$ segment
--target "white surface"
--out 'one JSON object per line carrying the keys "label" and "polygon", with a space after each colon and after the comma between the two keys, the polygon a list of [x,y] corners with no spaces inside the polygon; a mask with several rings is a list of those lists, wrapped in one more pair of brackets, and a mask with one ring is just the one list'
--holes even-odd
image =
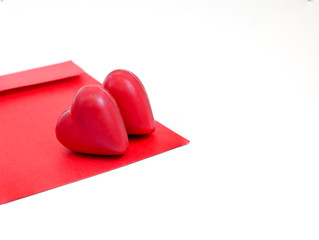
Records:
{"label": "white surface", "polygon": [[190,140],[189,145],[104,174],[0,206],[0,239],[227,239],[319,239],[319,203],[319,1],[291,0],[165,1],[128,1],[12,0],[2,0],[0,4],[0,75],[71,59],[101,82],[109,71],[118,68],[130,69],[140,77],[148,91],[156,119]]}

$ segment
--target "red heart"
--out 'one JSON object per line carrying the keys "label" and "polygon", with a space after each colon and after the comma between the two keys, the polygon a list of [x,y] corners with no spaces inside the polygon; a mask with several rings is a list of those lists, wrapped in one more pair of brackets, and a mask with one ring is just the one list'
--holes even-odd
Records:
{"label": "red heart", "polygon": [[100,155],[117,155],[124,154],[128,148],[128,138],[124,123],[116,103],[112,96],[105,90],[101,87],[95,86],[83,86],[77,93],[73,101],[71,109],[63,113],[59,119],[56,126],[56,135],[58,140],[66,147],[76,152]]}
{"label": "red heart", "polygon": [[152,133],[155,129],[155,123],[149,100],[145,89],[143,85],[136,75],[126,70],[114,70],[104,79],[103,87],[109,91],[117,102],[119,108],[124,121],[127,133],[131,135],[146,134]]}

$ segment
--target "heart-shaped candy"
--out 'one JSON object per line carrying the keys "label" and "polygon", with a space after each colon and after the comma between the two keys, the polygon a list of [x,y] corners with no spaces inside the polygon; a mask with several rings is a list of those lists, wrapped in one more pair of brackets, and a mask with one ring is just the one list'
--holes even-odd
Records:
{"label": "heart-shaped candy", "polygon": [[131,72],[126,70],[115,70],[108,74],[104,81],[103,86],[113,96],[117,103],[124,121],[127,133],[130,135],[148,134],[152,133],[155,129],[155,123],[152,111],[148,97],[145,89],[138,77]]}
{"label": "heart-shaped candy", "polygon": [[114,98],[104,89],[98,86],[83,86],[77,93],[73,101],[71,109],[63,113],[59,119],[56,126],[56,135],[58,140],[66,147],[74,151],[87,154],[106,155],[117,155],[124,154],[128,148],[128,138],[124,123]]}

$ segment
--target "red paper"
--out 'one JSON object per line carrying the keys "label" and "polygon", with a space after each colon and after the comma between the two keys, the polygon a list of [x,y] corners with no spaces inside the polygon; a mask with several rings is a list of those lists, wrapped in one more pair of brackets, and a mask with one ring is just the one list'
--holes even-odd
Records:
{"label": "red paper", "polygon": [[85,85],[95,85],[102,86],[99,82],[92,78],[76,65],[72,61],[4,76],[0,76],[0,204],[8,202],[73,182],[114,169],[121,167],[186,144],[190,142],[156,121],[156,130],[152,135],[129,137],[129,150],[124,156],[98,156],[79,154],[70,151],[58,142],[55,135],[55,125],[62,112],[70,108],[73,99],[78,89]]}

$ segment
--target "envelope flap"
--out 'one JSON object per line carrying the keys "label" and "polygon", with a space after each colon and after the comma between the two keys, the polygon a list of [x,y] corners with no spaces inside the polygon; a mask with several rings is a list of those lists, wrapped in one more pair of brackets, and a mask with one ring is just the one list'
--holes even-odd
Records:
{"label": "envelope flap", "polygon": [[39,84],[53,81],[60,80],[79,75],[84,71],[71,61],[61,63],[47,66],[33,69],[16,73],[0,76],[0,92],[3,91],[18,88]]}

